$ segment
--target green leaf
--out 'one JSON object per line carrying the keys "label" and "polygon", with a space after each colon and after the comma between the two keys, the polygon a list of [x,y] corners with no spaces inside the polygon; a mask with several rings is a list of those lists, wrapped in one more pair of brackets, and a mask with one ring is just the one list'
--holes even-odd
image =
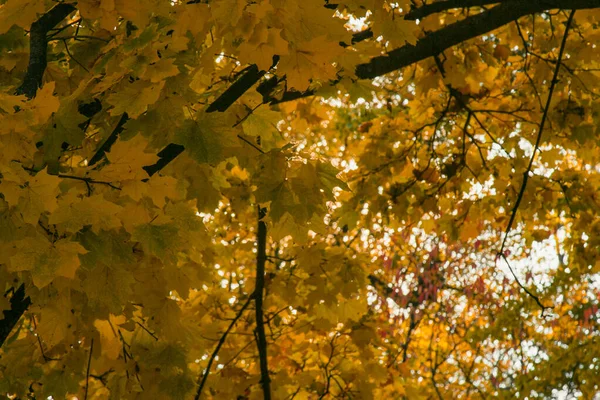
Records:
{"label": "green leaf", "polygon": [[232,128],[233,123],[227,116],[219,113],[209,113],[201,112],[196,115],[196,119],[186,121],[180,129],[176,132],[175,141],[185,147],[186,151],[193,160],[200,164],[206,163],[214,165],[224,160],[228,157],[227,150],[232,147],[236,147],[238,143],[236,130]]}

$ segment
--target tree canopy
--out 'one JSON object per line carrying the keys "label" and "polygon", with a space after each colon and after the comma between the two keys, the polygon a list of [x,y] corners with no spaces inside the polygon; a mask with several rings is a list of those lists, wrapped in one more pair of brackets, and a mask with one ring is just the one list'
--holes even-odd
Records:
{"label": "tree canopy", "polygon": [[599,392],[600,211],[600,0],[324,0],[1,0],[0,15],[0,289],[0,393],[12,399],[380,399],[592,398]]}

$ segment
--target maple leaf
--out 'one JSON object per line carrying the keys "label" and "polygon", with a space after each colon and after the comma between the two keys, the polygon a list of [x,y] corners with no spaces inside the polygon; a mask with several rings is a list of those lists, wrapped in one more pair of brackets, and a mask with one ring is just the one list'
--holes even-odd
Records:
{"label": "maple leaf", "polygon": [[36,235],[27,237],[16,242],[14,246],[16,254],[10,257],[10,270],[15,271],[30,271],[33,282],[38,288],[43,288],[52,282],[55,278],[60,276],[73,279],[77,270],[80,265],[79,255],[87,252],[83,246],[76,242],[65,239],[61,239],[53,243],[49,241],[44,237],[40,235]]}
{"label": "maple leaf", "polygon": [[57,204],[57,196],[59,192],[58,186],[60,181],[58,177],[49,174],[45,171],[41,171],[32,177],[26,174],[21,173],[17,176],[3,180],[0,184],[0,188],[9,205],[19,207],[19,211],[25,222],[35,224],[42,213],[55,211]]}
{"label": "maple leaf", "polygon": [[273,111],[267,108],[259,108],[255,110],[243,121],[242,126],[244,133],[249,136],[256,138],[260,138],[261,147],[266,151],[276,148],[276,144],[281,140],[281,135],[276,125],[281,121],[282,116],[280,112]]}
{"label": "maple leaf", "polygon": [[297,43],[290,47],[290,54],[282,56],[278,68],[282,73],[286,75],[286,80],[289,86],[298,90],[303,90],[307,88],[312,81],[325,81],[335,79],[337,75],[337,68],[333,65],[333,61],[337,56],[342,54],[343,50],[337,43],[332,42],[325,36],[316,37],[309,41]]}
{"label": "maple leaf", "polygon": [[17,25],[25,29],[29,29],[31,25],[37,18],[38,14],[42,14],[45,9],[44,4],[34,0],[29,1],[9,0],[3,4],[3,5],[0,9],[0,34],[3,34],[9,30],[13,25]]}
{"label": "maple leaf", "polygon": [[203,112],[196,114],[196,119],[186,121],[182,127],[176,132],[175,141],[185,147],[190,157],[200,164],[204,163],[215,164],[225,159],[228,148],[238,145],[236,131],[229,120],[218,114],[210,114]]}
{"label": "maple leaf", "polygon": [[19,95],[17,96],[5,93],[0,93],[0,109],[10,114],[14,113],[18,109],[22,108],[26,99],[26,95]]}
{"label": "maple leaf", "polygon": [[110,151],[106,155],[109,163],[100,170],[91,172],[89,176],[101,181],[114,182],[130,180],[140,180],[148,177],[147,173],[142,167],[154,164],[158,159],[157,155],[146,151],[147,141],[142,135],[137,135],[128,141],[119,140],[112,146]]}
{"label": "maple leaf", "polygon": [[[108,96],[107,102],[114,107],[110,111],[110,115],[120,115],[126,112],[130,118],[136,118],[147,111],[149,105],[156,103],[160,96],[162,89],[166,83],[163,80],[156,83],[150,83],[146,81],[139,80],[132,83],[127,83],[123,89]],[[166,70],[167,75],[173,73]],[[163,70],[162,74],[166,73]]]}
{"label": "maple leaf", "polygon": [[373,26],[372,28],[376,36],[382,35],[385,41],[388,41],[393,48],[408,43],[413,45],[416,44],[417,39],[415,33],[417,25],[414,21],[408,21],[403,18],[393,9],[391,13],[384,10],[377,10],[370,18],[373,22]]}
{"label": "maple leaf", "polygon": [[122,225],[116,216],[123,208],[115,204],[104,199],[103,195],[96,195],[80,198],[72,194],[62,196],[56,209],[50,216],[48,220],[49,224],[55,225],[58,231],[62,232],[73,233],[80,231],[85,226],[91,226],[96,231],[118,228]]}
{"label": "maple leaf", "polygon": [[273,63],[273,56],[278,55],[280,56],[288,54],[288,43],[281,36],[281,29],[277,29],[273,28],[269,29],[266,24],[260,23],[255,27],[252,35],[249,40],[241,44],[239,50],[239,57],[242,62],[252,63],[257,65],[260,70],[268,70]]}
{"label": "maple leaf", "polygon": [[177,66],[173,64],[174,60],[162,58],[156,62],[151,64],[147,67],[145,72],[144,77],[148,79],[153,83],[161,82],[165,79],[170,77],[175,76],[180,72]]}
{"label": "maple leaf", "polygon": [[44,124],[50,117],[54,113],[60,108],[60,100],[55,96],[53,94],[55,87],[55,82],[49,82],[38,91],[36,96],[31,103],[28,104],[29,111],[31,112],[33,124]]}

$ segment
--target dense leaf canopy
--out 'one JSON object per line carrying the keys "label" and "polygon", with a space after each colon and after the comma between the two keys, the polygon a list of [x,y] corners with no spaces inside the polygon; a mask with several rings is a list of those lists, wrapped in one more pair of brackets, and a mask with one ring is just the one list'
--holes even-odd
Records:
{"label": "dense leaf canopy", "polygon": [[599,392],[600,206],[600,0],[339,0],[171,0],[1,0],[0,15],[0,289],[0,393],[12,399],[379,399],[592,398]]}

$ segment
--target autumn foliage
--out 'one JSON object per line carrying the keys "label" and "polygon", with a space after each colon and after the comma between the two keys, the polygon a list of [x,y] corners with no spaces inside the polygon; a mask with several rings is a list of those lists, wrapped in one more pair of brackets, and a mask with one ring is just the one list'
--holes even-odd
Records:
{"label": "autumn foliage", "polygon": [[599,0],[338,0],[77,0],[1,0],[0,9],[0,289],[0,393],[10,399],[376,399],[593,398],[599,392],[600,208],[600,5]]}

